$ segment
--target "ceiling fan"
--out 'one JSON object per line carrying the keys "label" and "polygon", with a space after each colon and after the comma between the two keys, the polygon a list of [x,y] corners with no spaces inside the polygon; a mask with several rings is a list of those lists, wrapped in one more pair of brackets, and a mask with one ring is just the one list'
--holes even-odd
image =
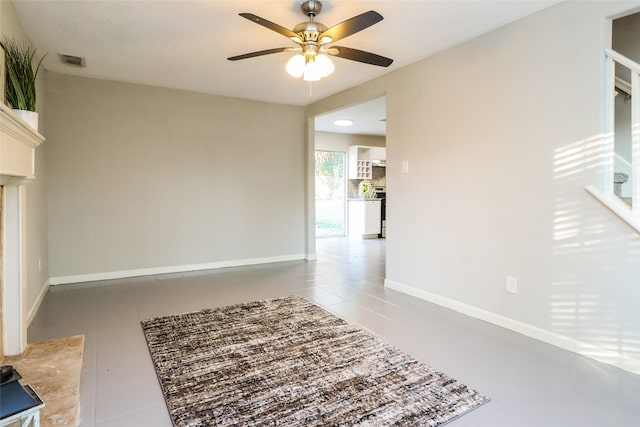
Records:
{"label": "ceiling fan", "polygon": [[372,10],[353,17],[330,28],[314,20],[322,8],[322,2],[315,0],[308,0],[301,4],[301,10],[310,19],[297,25],[291,30],[253,14],[240,12],[240,16],[274,31],[287,37],[299,46],[295,47],[282,47],[253,52],[227,58],[231,62],[275,53],[288,52],[296,52],[295,56],[290,59],[286,67],[287,72],[297,78],[302,77],[307,81],[317,81],[333,72],[334,68],[333,64],[327,55],[387,68],[394,60],[373,53],[346,47],[328,45],[365,29],[379,22],[383,19],[382,15]]}

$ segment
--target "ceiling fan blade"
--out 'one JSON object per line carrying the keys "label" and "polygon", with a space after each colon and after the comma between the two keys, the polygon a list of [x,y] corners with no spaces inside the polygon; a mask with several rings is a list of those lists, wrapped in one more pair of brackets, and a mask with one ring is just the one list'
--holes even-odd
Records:
{"label": "ceiling fan blade", "polygon": [[239,15],[251,21],[281,34],[291,39],[296,39],[300,40],[299,35],[288,29],[258,16],[250,13],[240,13]]}
{"label": "ceiling fan blade", "polygon": [[331,55],[342,58],[378,66],[387,67],[393,63],[393,60],[389,58],[368,52],[356,49],[344,47],[333,46],[326,51]]}
{"label": "ceiling fan blade", "polygon": [[342,39],[365,29],[379,22],[383,19],[382,15],[372,10],[363,13],[338,24],[328,29],[319,36],[318,41],[325,37],[330,37],[332,42]]}
{"label": "ceiling fan blade", "polygon": [[231,61],[235,61],[245,59],[266,55],[276,53],[295,50],[295,48],[274,48],[272,49],[257,51],[240,55],[226,58]]}

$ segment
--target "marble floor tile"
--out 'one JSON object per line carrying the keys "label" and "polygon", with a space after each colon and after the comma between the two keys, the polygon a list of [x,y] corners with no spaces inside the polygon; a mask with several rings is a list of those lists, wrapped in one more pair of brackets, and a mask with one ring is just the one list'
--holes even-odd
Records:
{"label": "marble floor tile", "polygon": [[0,363],[13,366],[22,376],[19,384],[30,385],[46,404],[40,411],[40,426],[45,427],[61,427],[72,426],[78,424],[79,404],[79,397],[84,347],[84,337],[80,335],[55,339],[29,344],[21,355],[4,357]]}

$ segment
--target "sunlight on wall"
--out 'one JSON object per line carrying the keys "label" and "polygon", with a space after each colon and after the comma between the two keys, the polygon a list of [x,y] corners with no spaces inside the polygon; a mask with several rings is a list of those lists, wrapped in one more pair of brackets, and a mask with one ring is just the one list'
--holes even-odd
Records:
{"label": "sunlight on wall", "polygon": [[554,178],[557,180],[573,176],[580,177],[585,170],[592,169],[600,169],[604,166],[613,164],[613,155],[612,155],[614,140],[613,133],[596,135],[591,137],[568,145],[555,150],[554,159]]}
{"label": "sunlight on wall", "polygon": [[590,198],[584,190],[585,185],[594,184],[593,180],[604,182],[612,163],[613,135],[598,135],[567,145],[555,151],[554,166],[554,176],[557,194],[554,205],[553,240],[553,262],[552,295],[549,303],[551,331],[559,335],[574,338],[578,353],[640,373],[640,282],[636,278],[640,277],[640,236],[617,217],[594,199]]}

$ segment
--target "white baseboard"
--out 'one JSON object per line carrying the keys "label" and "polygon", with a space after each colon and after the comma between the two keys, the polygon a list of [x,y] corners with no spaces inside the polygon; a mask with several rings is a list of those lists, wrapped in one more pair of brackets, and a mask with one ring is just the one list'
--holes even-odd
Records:
{"label": "white baseboard", "polygon": [[519,333],[526,336],[613,366],[635,373],[640,375],[640,360],[630,357],[618,352],[606,349],[568,337],[516,320],[449,298],[391,280],[385,279],[384,286],[391,289],[425,300],[438,305]]}
{"label": "white baseboard", "polygon": [[119,271],[86,274],[54,277],[50,278],[50,284],[55,285],[88,282],[117,279],[142,276],[185,272],[254,265],[291,261],[304,260],[305,254],[293,254],[271,257],[221,261],[207,263],[175,266],[158,267]]}
{"label": "white baseboard", "polygon": [[40,291],[36,300],[28,312],[26,322],[27,326],[30,325],[38,311],[39,308],[50,286],[50,281],[51,280],[47,279],[44,284]]}

